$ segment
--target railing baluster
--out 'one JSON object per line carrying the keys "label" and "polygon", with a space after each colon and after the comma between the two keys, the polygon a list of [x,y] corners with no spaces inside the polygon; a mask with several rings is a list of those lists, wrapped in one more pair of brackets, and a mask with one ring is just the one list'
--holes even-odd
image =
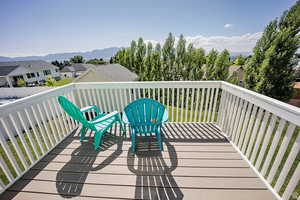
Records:
{"label": "railing baluster", "polygon": [[205,88],[202,88],[201,91],[202,94],[201,95],[200,111],[198,117],[198,122],[202,122],[204,121],[204,118],[203,121],[202,120],[203,112],[204,98]]}
{"label": "railing baluster", "polygon": [[101,98],[99,94],[99,90],[96,88],[95,87],[94,92],[96,96],[97,101],[96,105],[100,108],[101,112],[103,112],[102,103],[102,102]]}
{"label": "railing baluster", "polygon": [[234,102],[233,101],[233,105],[231,109],[230,111],[229,109],[230,114],[228,122],[228,126],[226,131],[227,131],[228,136],[232,137],[233,131],[232,131],[234,126],[235,120],[237,113],[237,111],[239,107],[242,100],[243,99],[241,99],[237,97],[236,98]]}
{"label": "railing baluster", "polygon": [[54,126],[56,131],[57,132],[52,134],[58,135],[56,136],[58,140],[57,140],[58,142],[61,138],[60,134],[59,133],[58,123],[57,123],[55,115],[53,111],[53,108],[50,103],[48,99],[46,102],[48,105],[48,107],[50,111],[51,115],[49,120],[54,121]]}
{"label": "railing baluster", "polygon": [[184,100],[185,92],[185,88],[181,88],[181,104],[180,108],[181,112],[180,118],[180,122],[183,122],[183,118],[184,108]]}
{"label": "railing baluster", "polygon": [[244,155],[246,152],[246,148],[249,142],[250,136],[251,131],[254,125],[255,119],[256,119],[256,115],[258,110],[258,107],[254,105],[253,104],[253,108],[252,110],[250,119],[249,124],[246,131],[245,136],[245,138],[242,144],[242,148],[241,148]]}
{"label": "railing baluster", "polygon": [[290,180],[288,185],[283,194],[282,197],[283,200],[289,200],[291,195],[292,195],[292,193],[296,187],[299,181],[300,177],[300,163],[298,163],[297,167],[293,175],[292,176],[291,180]]}
{"label": "railing baluster", "polygon": [[256,137],[258,130],[260,124],[262,119],[263,113],[263,109],[259,108],[258,114],[256,119],[254,127],[251,133],[251,137],[248,145],[246,153],[246,157],[250,160],[250,157],[254,143],[254,141]]}
{"label": "railing baluster", "polygon": [[79,101],[79,105],[77,106],[82,107],[85,105],[83,105],[82,94],[81,89],[76,89],[76,91]]}
{"label": "railing baluster", "polygon": [[219,125],[222,130],[224,130],[224,126],[225,116],[227,113],[227,107],[229,103],[229,98],[230,96],[228,92],[222,90],[221,93],[221,105],[218,111],[218,113],[217,120]]}
{"label": "railing baluster", "polygon": [[186,104],[185,109],[185,122],[188,122],[188,118],[189,104],[189,88],[187,88],[186,91],[185,98],[186,96],[185,101],[186,101],[185,106]]}
{"label": "railing baluster", "polygon": [[[16,131],[17,135],[20,140],[21,144],[23,147],[26,153],[26,154],[23,155],[26,155],[27,154],[30,161],[32,163],[34,163],[34,159],[35,160],[33,155],[30,149],[22,132],[22,130],[20,130],[20,126],[19,122],[17,125],[15,117],[14,118],[12,114],[9,114],[9,118],[12,123],[14,128]],[[12,137],[16,138],[15,136]]]}
{"label": "railing baluster", "polygon": [[240,107],[237,114],[237,119],[235,120],[236,122],[235,126],[233,130],[234,135],[233,137],[233,141],[236,143],[234,144],[238,144],[238,140],[240,135],[242,126],[244,122],[244,120],[243,122],[245,116],[246,110],[248,103],[248,102],[244,100],[243,102],[243,106],[240,106]]}
{"label": "railing baluster", "polygon": [[99,93],[101,99],[101,103],[100,108],[103,110],[101,111],[107,113],[109,109],[108,110],[108,106],[107,108],[108,104],[106,102],[105,94],[103,89],[98,89],[98,93]]}
{"label": "railing baluster", "polygon": [[211,89],[210,88],[206,88],[206,93],[205,108],[203,122],[207,122],[208,107],[209,103],[208,105],[209,101],[209,98]]}
{"label": "railing baluster", "polygon": [[[83,97],[84,101],[84,103],[83,107],[89,106],[90,105],[87,98],[89,97],[87,97],[88,95],[86,90],[82,90],[83,95],[84,99]],[[86,114],[87,113],[89,119],[92,119],[91,113],[89,112],[84,113]],[[67,117],[67,121],[69,121],[68,116]],[[71,131],[71,126],[70,129]]]}
{"label": "railing baluster", "polygon": [[34,135],[37,141],[39,147],[42,152],[42,156],[44,154],[46,150],[42,144],[41,138],[40,137],[37,132],[35,125],[32,120],[32,118],[29,114],[27,108],[24,109],[25,113],[25,114],[28,120]]}
{"label": "railing baluster", "polygon": [[265,133],[266,127],[269,120],[270,114],[270,112],[266,111],[265,112],[264,117],[261,125],[259,131],[255,144],[253,151],[253,152],[250,159],[252,164],[254,164],[255,160],[256,159],[258,150],[262,140]]}
{"label": "railing baluster", "polygon": [[255,165],[256,168],[259,169],[263,158],[264,157],[267,146],[268,145],[270,141],[271,135],[275,126],[277,118],[277,116],[273,115],[272,114],[271,120],[266,133],[264,138],[263,143],[260,150],[258,158]]}
{"label": "railing baluster", "polygon": [[275,188],[276,192],[277,190],[278,192],[284,183],[285,178],[286,179],[289,172],[293,165],[294,161],[295,161],[300,150],[300,132],[299,132],[296,140],[285,163],[283,169],[282,169],[280,174],[276,182]]}
{"label": "railing baluster", "polygon": [[9,160],[13,167],[13,168],[17,175],[19,175],[23,172],[22,171],[20,167],[17,162],[16,158],[11,151],[9,146],[8,145],[3,133],[1,133],[0,136],[0,141],[1,145]]}
{"label": "railing baluster", "polygon": [[250,113],[253,107],[253,104],[252,104],[248,102],[247,103],[248,105],[247,110],[245,114],[245,117],[242,128],[241,132],[240,136],[241,135],[239,140],[237,141],[237,145],[241,150],[241,146],[243,141],[245,137],[245,133],[249,123],[250,117]]}
{"label": "railing baluster", "polygon": [[193,121],[196,122],[197,122],[197,116],[199,116],[199,110],[198,112],[199,103],[200,89],[200,88],[195,89],[197,90],[196,101],[195,105],[196,103],[196,105],[194,113],[194,117]]}
{"label": "railing baluster", "polygon": [[[216,88],[214,99],[213,107],[212,116],[211,122],[216,122],[216,116],[217,118],[216,110],[218,99],[219,92],[219,88]],[[220,101],[219,103],[219,109],[220,107]]]}
{"label": "railing baluster", "polygon": [[9,181],[11,182],[15,179],[14,178],[9,168],[4,160],[0,154],[0,165],[2,169],[2,170],[6,176]]}
{"label": "railing baluster", "polygon": [[191,106],[190,111],[189,121],[190,123],[193,119],[194,109],[193,110],[194,106],[194,96],[195,88],[192,88],[191,102],[190,106],[191,104],[190,108]]}
{"label": "railing baluster", "polygon": [[[168,100],[170,95],[169,92],[170,90],[172,93],[172,98],[171,96],[172,100],[171,98],[172,104],[172,122],[175,122],[175,117],[174,119],[175,113],[175,104],[174,106],[175,99],[174,97],[175,93],[175,88],[172,88],[172,90],[169,88],[167,88],[167,92],[168,98]],[[168,106],[169,104],[171,102],[168,102]]]}
{"label": "railing baluster", "polygon": [[277,171],[280,164],[285,153],[289,143],[291,139],[296,126],[292,123],[290,123],[286,132],[284,136],[284,138],[277,153],[276,158],[273,164],[269,174],[267,178],[267,179],[270,184],[273,180],[276,172]]}
{"label": "railing baluster", "polygon": [[50,103],[52,103],[52,105],[54,108],[54,116],[57,116],[55,117],[57,121],[58,119],[57,125],[58,123],[58,134],[60,138],[63,138],[64,137],[64,133],[63,133],[65,129],[66,128],[64,128],[62,123],[64,123],[63,121],[61,124],[62,119],[61,121],[60,115],[61,115],[59,111],[58,106],[59,106],[56,99],[55,98],[51,98],[53,99],[50,99]]}
{"label": "railing baluster", "polygon": [[45,134],[49,140],[52,147],[54,145],[53,138],[49,135],[50,133],[47,123],[47,122],[44,117],[43,112],[42,113],[41,108],[39,104],[37,104],[38,111],[41,117],[43,123],[42,124],[45,130]]}
{"label": "railing baluster", "polygon": [[263,165],[263,167],[261,173],[262,175],[266,175],[267,171],[268,168],[272,158],[275,152],[275,150],[282,135],[284,131],[283,131],[287,120],[281,119],[278,126],[273,139],[267,156]]}
{"label": "railing baluster", "polygon": [[55,133],[54,126],[53,128],[53,123],[49,114],[48,110],[45,105],[45,102],[43,102],[42,105],[44,109],[46,116],[46,120],[42,120],[45,122],[45,125],[49,124],[50,126],[51,134],[49,131],[50,137],[51,135],[54,139],[54,143],[53,144],[57,143],[58,139]]}
{"label": "railing baluster", "polygon": [[232,95],[230,95],[229,104],[227,107],[227,108],[224,119],[224,128],[223,132],[225,132],[227,136],[228,135],[230,134],[228,132],[229,126],[231,122],[230,120],[232,115],[233,115],[233,110],[235,103],[235,102],[238,98],[236,96]]}
{"label": "railing baluster", "polygon": [[40,123],[40,119],[39,119],[37,114],[36,113],[35,108],[32,106],[31,105],[31,109],[36,122],[37,122],[39,129],[39,131],[41,135],[43,140],[44,140],[44,144],[46,145],[47,151],[52,145],[51,140],[47,138],[46,137],[47,134],[46,133],[47,130],[43,129],[45,128],[41,126],[43,125]]}
{"label": "railing baluster", "polygon": [[179,122],[179,101],[180,93],[179,95],[180,91],[180,88],[176,88],[177,95],[176,96],[177,101],[176,108],[176,122]]}
{"label": "railing baluster", "polygon": [[208,112],[208,116],[206,120],[206,122],[210,122],[211,121],[211,117],[213,114],[212,113],[213,101],[215,90],[214,88],[210,88],[210,92],[211,90],[210,94],[210,98]]}
{"label": "railing baluster", "polygon": [[3,118],[1,118],[1,122],[10,140],[13,145],[14,149],[15,149],[18,156],[21,162],[25,168],[29,167],[29,165],[25,159],[25,156],[22,151],[15,137],[11,131],[9,130],[7,125]]}
{"label": "railing baluster", "polygon": [[[29,140],[29,142],[33,149],[34,153],[37,159],[39,156],[39,154],[34,141],[32,136],[30,132],[27,127],[27,126],[24,121],[22,116],[21,116],[20,112],[17,112],[18,119],[19,119],[21,123],[23,128],[24,128],[25,132],[25,133],[27,136]],[[33,160],[32,163],[34,162]]]}

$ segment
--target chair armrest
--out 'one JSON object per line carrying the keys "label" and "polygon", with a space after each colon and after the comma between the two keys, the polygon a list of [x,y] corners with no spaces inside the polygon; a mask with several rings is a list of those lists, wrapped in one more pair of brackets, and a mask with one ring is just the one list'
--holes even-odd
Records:
{"label": "chair armrest", "polygon": [[162,123],[167,122],[169,120],[168,111],[169,110],[165,109],[162,120]]}
{"label": "chair armrest", "polygon": [[129,124],[128,118],[127,117],[124,111],[123,113],[122,120],[125,124]]}
{"label": "chair armrest", "polygon": [[92,106],[88,106],[80,109],[80,111],[83,112],[81,113],[86,112],[90,110],[94,110],[93,109],[98,113],[100,113],[100,110],[97,106],[93,105]]}
{"label": "chair armrest", "polygon": [[111,118],[116,117],[116,115],[119,115],[119,112],[115,111],[112,112],[106,115],[95,120],[90,122],[92,124],[96,124],[107,120]]}

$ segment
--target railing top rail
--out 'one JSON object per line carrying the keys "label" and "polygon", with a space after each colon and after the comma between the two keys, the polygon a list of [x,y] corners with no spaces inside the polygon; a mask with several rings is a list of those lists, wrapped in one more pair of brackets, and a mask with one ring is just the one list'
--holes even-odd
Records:
{"label": "railing top rail", "polygon": [[40,101],[41,100],[48,98],[54,97],[58,95],[58,93],[60,93],[64,91],[68,91],[73,89],[74,88],[74,84],[72,83],[61,87],[55,88],[45,91],[26,97],[22,98],[6,104],[2,105],[0,105],[0,117],[7,114],[8,112],[10,113],[15,110],[17,110],[25,106],[32,105],[33,105]]}
{"label": "railing top rail", "polygon": [[81,89],[102,88],[220,88],[221,86],[221,81],[141,81],[135,82],[92,82],[74,83],[76,88]]}
{"label": "railing top rail", "polygon": [[300,108],[296,107],[280,101],[264,95],[257,93],[241,87],[231,84],[227,82],[222,82],[221,86],[221,90],[222,89],[229,92],[230,93],[248,101],[274,114],[295,124],[296,125],[300,126]]}

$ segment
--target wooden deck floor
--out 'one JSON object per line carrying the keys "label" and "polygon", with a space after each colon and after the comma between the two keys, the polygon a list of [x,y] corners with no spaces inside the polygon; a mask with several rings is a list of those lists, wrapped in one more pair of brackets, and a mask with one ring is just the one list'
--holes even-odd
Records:
{"label": "wooden deck floor", "polygon": [[61,199],[65,198],[80,199],[92,199],[96,198],[111,199],[166,199],[235,200],[243,200],[252,199],[260,200],[276,199],[262,182],[221,133],[213,124],[205,123],[167,123],[163,129],[164,141],[164,152],[158,151],[154,140],[144,136],[139,138],[138,152],[134,154],[130,152],[130,139],[118,136],[106,136],[101,150],[95,152],[92,148],[92,139],[81,144],[78,137],[78,131],[59,144],[55,149],[2,195],[0,199],[17,199],[21,200],[34,199]]}

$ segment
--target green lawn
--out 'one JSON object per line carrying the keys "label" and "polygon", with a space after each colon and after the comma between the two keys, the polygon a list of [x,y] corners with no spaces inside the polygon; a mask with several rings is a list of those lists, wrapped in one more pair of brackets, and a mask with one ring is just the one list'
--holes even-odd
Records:
{"label": "green lawn", "polygon": [[72,82],[75,78],[64,78],[58,81],[56,81],[55,86],[61,86],[66,85]]}

